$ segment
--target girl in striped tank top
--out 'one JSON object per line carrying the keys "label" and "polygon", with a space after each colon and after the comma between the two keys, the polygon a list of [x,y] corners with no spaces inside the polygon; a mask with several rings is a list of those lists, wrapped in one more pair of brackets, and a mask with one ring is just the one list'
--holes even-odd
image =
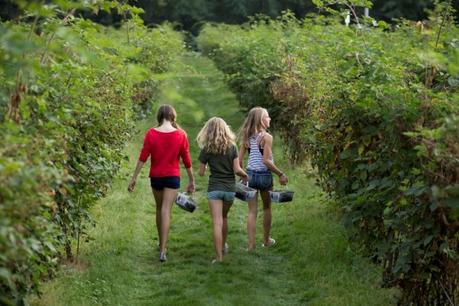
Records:
{"label": "girl in striped tank top", "polygon": [[273,246],[276,242],[270,235],[272,215],[271,208],[271,201],[269,193],[273,186],[273,178],[272,173],[278,175],[280,184],[283,185],[287,184],[288,178],[274,163],[272,155],[273,136],[266,131],[270,124],[271,119],[266,109],[259,107],[254,107],[249,112],[240,132],[240,137],[241,143],[239,153],[239,160],[242,166],[246,150],[248,153],[248,158],[247,173],[249,177],[249,186],[258,191],[254,199],[250,200],[248,205],[249,209],[247,221],[248,243],[248,250],[253,251],[256,247],[256,239],[255,241],[257,210],[258,194],[260,194],[263,204],[263,240],[262,247],[268,247]]}

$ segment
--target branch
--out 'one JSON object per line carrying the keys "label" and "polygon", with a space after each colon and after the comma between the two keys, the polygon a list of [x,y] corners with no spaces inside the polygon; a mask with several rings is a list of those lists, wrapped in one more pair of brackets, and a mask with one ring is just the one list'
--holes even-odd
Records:
{"label": "branch", "polygon": [[[43,65],[44,65],[45,61],[45,57],[47,53],[49,46],[52,40],[54,39],[56,32],[53,32],[52,34],[46,43],[45,49],[40,58],[40,64]],[[74,13],[76,9],[72,9],[62,20],[61,24],[66,24],[68,20]]]}
{"label": "branch", "polygon": [[[348,7],[351,11],[357,23],[359,29],[363,28],[362,27],[362,25],[360,23],[359,19],[355,10],[353,6],[350,4],[346,2],[345,1],[345,6]],[[364,35],[362,35],[362,39],[366,49],[368,49],[368,46]]]}
{"label": "branch", "polygon": [[449,0],[444,13],[440,27],[438,31],[435,46],[435,50],[437,50],[440,37],[442,30],[445,25],[449,13],[449,9],[452,0]]}

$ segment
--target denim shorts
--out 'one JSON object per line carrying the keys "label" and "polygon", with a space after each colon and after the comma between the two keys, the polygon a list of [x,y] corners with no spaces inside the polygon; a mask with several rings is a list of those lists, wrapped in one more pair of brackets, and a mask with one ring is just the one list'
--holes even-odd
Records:
{"label": "denim shorts", "polygon": [[163,190],[164,188],[175,189],[179,189],[180,187],[180,177],[174,176],[170,176],[172,177],[150,177],[150,179],[151,187],[156,190]]}
{"label": "denim shorts", "polygon": [[221,200],[224,202],[233,202],[235,197],[235,192],[221,191],[212,191],[208,192],[208,199],[211,200]]}
{"label": "denim shorts", "polygon": [[271,190],[273,186],[273,177],[271,171],[265,170],[267,171],[260,171],[252,170],[248,169],[247,172],[249,179],[249,187],[262,191]]}

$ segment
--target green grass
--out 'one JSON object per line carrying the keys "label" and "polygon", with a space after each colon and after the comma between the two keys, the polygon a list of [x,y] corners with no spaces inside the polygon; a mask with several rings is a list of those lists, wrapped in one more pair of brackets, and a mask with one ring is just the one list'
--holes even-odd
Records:
{"label": "green grass", "polygon": [[[127,183],[136,162],[145,130],[155,124],[152,120],[139,123],[139,131],[126,149],[129,159],[125,163],[109,194],[91,211],[98,225],[91,231],[92,241],[83,244],[80,264],[65,266],[55,279],[45,284],[42,298],[30,297],[31,305],[270,305],[396,305],[397,291],[379,288],[380,271],[359,255],[349,246],[344,229],[319,189],[314,184],[310,174],[300,168],[290,169],[283,158],[279,139],[275,141],[275,158],[289,174],[290,188],[296,191],[294,202],[281,205],[273,204],[272,236],[279,242],[274,248],[267,250],[259,248],[254,254],[245,252],[247,242],[245,226],[247,203],[236,200],[229,216],[229,239],[230,251],[223,264],[210,265],[214,256],[210,217],[205,194],[207,178],[197,178],[197,192],[198,208],[192,215],[174,206],[168,248],[168,261],[162,265],[158,259],[156,230],[154,222],[154,203],[148,179],[148,167],[144,167],[135,192],[131,195],[127,191]],[[189,136],[193,161],[196,170],[198,149],[194,140],[204,121],[211,116],[220,115],[236,130],[243,120],[235,98],[224,85],[223,77],[208,59],[189,54],[177,68],[176,76],[166,81],[162,89],[163,93],[162,103],[172,103],[178,111],[178,120]],[[261,212],[257,232],[257,242],[261,244]],[[182,187],[186,185],[186,175],[183,175]]]}

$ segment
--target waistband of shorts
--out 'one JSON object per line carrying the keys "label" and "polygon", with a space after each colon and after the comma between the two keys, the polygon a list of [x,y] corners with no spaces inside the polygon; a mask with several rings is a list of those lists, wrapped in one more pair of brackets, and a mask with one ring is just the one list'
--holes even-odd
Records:
{"label": "waistband of shorts", "polygon": [[269,170],[257,170],[247,169],[247,172],[249,172],[257,174],[262,174],[266,175],[271,174],[273,173]]}
{"label": "waistband of shorts", "polygon": [[150,176],[149,178],[152,180],[168,179],[180,179],[180,176],[168,176],[154,177]]}

